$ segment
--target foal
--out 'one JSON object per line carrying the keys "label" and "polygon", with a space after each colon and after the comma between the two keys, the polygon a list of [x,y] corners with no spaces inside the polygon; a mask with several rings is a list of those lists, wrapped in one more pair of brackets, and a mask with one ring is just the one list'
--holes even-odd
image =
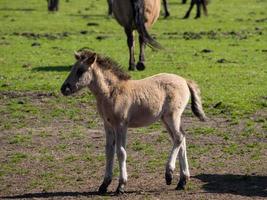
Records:
{"label": "foal", "polygon": [[160,119],[162,120],[173,142],[173,146],[168,160],[166,166],[165,178],[167,186],[171,184],[177,156],[179,157],[180,169],[180,180],[177,185],[176,189],[183,189],[190,176],[186,150],[185,132],[180,128],[181,117],[191,95],[191,107],[193,112],[200,120],[204,121],[206,117],[202,108],[201,100],[198,87],[194,82],[173,74],[159,74],[140,80],[132,80],[129,75],[122,71],[115,62],[108,58],[103,57],[87,50],[74,54],[77,60],[67,78],[61,88],[62,95],[70,95],[85,87],[89,88],[96,98],[98,111],[104,123],[104,127],[106,135],[106,169],[103,182],[99,188],[99,193],[105,193],[112,180],[114,155],[116,148],[120,171],[119,184],[116,191],[118,193],[123,193],[127,181],[126,160],[126,136],[128,127],[141,127],[146,126]]}
{"label": "foal", "polygon": [[[145,60],[144,49],[146,44],[153,48],[161,48],[161,46],[151,37],[147,31],[147,28],[151,27],[155,23],[159,16],[160,10],[160,0],[113,0],[112,5],[112,11],[115,18],[121,26],[123,26],[125,32],[127,36],[127,42],[129,50],[129,70],[135,70],[135,68],[139,70],[145,70],[145,63],[144,65]],[[134,38],[133,31],[136,29],[139,35],[139,43],[140,47],[139,62],[135,66],[134,49]]]}

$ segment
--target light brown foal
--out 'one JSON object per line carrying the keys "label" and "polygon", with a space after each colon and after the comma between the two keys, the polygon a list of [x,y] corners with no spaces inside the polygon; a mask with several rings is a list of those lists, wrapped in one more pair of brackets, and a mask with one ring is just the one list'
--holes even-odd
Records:
{"label": "light brown foal", "polygon": [[132,80],[129,75],[122,71],[115,62],[108,58],[103,57],[92,52],[83,50],[75,55],[77,60],[72,69],[69,75],[60,89],[64,95],[70,95],[87,86],[96,98],[98,111],[104,122],[104,126],[106,135],[106,169],[103,182],[99,188],[99,193],[105,193],[112,180],[112,176],[114,156],[116,148],[120,171],[119,184],[117,189],[117,193],[123,193],[127,181],[126,158],[126,137],[128,127],[141,127],[150,125],[156,121],[160,120],[164,123],[173,142],[173,146],[168,160],[166,166],[165,178],[168,185],[171,184],[177,156],[178,156],[180,165],[180,180],[177,185],[176,189],[183,189],[190,176],[187,158],[185,134],[181,128],[181,117],[191,95],[191,105],[193,113],[202,121],[206,119],[201,103],[200,92],[197,85],[193,81],[187,80],[177,75],[164,73],[156,75],[139,80]]}

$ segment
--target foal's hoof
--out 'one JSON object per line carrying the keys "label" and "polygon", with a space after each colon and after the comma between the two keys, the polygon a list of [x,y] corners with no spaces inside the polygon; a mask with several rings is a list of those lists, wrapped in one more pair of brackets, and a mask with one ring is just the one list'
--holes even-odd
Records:
{"label": "foal's hoof", "polygon": [[137,70],[141,71],[145,69],[145,66],[143,62],[138,62],[136,66]]}
{"label": "foal's hoof", "polygon": [[98,193],[102,195],[102,194],[106,194],[107,193],[107,189],[106,185],[103,184],[99,187],[98,192]]}
{"label": "foal's hoof", "polygon": [[200,17],[200,15],[197,15],[197,17],[196,15],[194,19],[199,19]]}
{"label": "foal's hoof", "polygon": [[171,185],[173,177],[173,176],[172,172],[168,173],[165,173],[165,177],[166,183],[167,185]]}
{"label": "foal's hoof", "polygon": [[124,188],[119,186],[116,191],[116,195],[120,195],[124,194],[125,191]]}
{"label": "foal's hoof", "polygon": [[180,178],[179,182],[176,188],[174,189],[179,190],[184,190],[186,185],[187,180],[185,179],[187,178]]}

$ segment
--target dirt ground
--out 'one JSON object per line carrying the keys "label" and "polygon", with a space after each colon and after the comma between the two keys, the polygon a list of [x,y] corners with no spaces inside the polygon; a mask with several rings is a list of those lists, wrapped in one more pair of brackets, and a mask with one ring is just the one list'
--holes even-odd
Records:
{"label": "dirt ground", "polygon": [[[171,142],[164,128],[158,123],[147,128],[130,129],[128,135],[128,145],[127,149],[128,157],[127,165],[129,177],[125,195],[115,197],[114,192],[118,182],[118,171],[117,160],[115,160],[114,178],[106,196],[99,196],[96,191],[102,180],[105,160],[104,153],[104,145],[105,141],[101,121],[96,113],[93,99],[91,103],[79,103],[80,107],[90,113],[95,113],[94,120],[96,124],[93,128],[89,128],[85,117],[77,123],[73,120],[56,117],[46,120],[42,120],[42,115],[46,115],[48,111],[55,110],[57,106],[66,109],[62,103],[49,104],[58,98],[51,94],[33,93],[4,93],[4,98],[0,98],[0,108],[6,107],[9,101],[38,107],[42,114],[35,115],[24,115],[22,120],[15,117],[17,125],[23,121],[27,124],[20,127],[14,124],[7,129],[1,128],[0,139],[1,154],[0,161],[1,166],[0,189],[0,199],[85,199],[89,198],[98,199],[218,199],[267,199],[267,188],[266,135],[259,122],[253,125],[253,134],[245,135],[247,128],[244,121],[233,123],[228,118],[209,116],[210,120],[204,123],[191,116],[191,111],[187,109],[183,118],[183,126],[187,133],[187,142],[189,162],[191,173],[191,179],[185,191],[178,191],[174,189],[178,181],[179,169],[176,168],[174,180],[171,186],[165,185],[164,174],[165,163],[171,148]],[[266,117],[266,112],[258,112],[248,118],[252,121]],[[11,117],[11,113],[2,112],[1,121]]]}

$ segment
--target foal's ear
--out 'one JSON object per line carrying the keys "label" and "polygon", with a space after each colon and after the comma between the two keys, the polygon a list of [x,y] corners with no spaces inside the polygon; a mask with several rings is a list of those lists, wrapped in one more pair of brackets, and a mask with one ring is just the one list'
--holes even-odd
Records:
{"label": "foal's ear", "polygon": [[74,54],[74,56],[76,60],[80,60],[81,58],[81,54],[75,51]]}

